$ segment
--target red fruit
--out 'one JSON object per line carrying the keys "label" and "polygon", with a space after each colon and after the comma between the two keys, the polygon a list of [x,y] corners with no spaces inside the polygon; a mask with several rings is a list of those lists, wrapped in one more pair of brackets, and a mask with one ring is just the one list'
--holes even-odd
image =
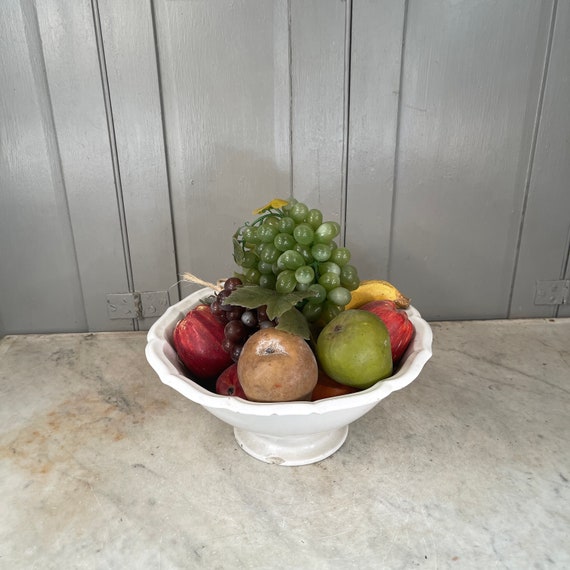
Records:
{"label": "red fruit", "polygon": [[215,388],[217,394],[240,397],[244,399],[247,399],[239,380],[237,372],[237,363],[234,363],[224,370],[217,379]]}
{"label": "red fruit", "polygon": [[358,389],[353,387],[341,384],[333,380],[320,369],[319,370],[317,383],[312,393],[311,401],[316,401],[327,398],[343,395],[350,394],[358,391]]}
{"label": "red fruit", "polygon": [[414,334],[414,327],[409,318],[405,310],[398,308],[394,302],[389,300],[370,301],[359,307],[359,310],[365,310],[376,315],[383,321],[387,328],[390,336],[393,363],[396,364],[400,359],[409,345]]}
{"label": "red fruit", "polygon": [[231,357],[222,347],[222,342],[224,338],[224,324],[217,320],[210,310],[209,306],[201,304],[191,310],[176,326],[173,333],[173,344],[179,358],[184,364],[191,374],[201,381],[215,380],[220,373],[232,363]]}

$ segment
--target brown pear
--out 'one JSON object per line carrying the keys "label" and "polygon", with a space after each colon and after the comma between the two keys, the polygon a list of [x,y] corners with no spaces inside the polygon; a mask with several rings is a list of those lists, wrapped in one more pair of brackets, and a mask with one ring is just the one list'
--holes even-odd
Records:
{"label": "brown pear", "polygon": [[309,400],[318,378],[318,368],[315,356],[309,345],[302,337],[274,328],[265,328],[254,333],[246,342],[243,348],[238,361],[238,377],[248,400],[260,402],[281,402],[303,400]]}

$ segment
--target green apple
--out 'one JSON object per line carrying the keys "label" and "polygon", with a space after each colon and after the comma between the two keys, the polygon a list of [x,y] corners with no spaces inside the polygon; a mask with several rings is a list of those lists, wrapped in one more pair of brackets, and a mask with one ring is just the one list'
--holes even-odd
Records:
{"label": "green apple", "polygon": [[321,368],[332,378],[340,383],[362,389],[368,388],[377,382],[391,375],[393,368],[389,332],[381,319],[372,313],[355,309],[342,312],[329,322],[322,330],[317,340],[317,355]]}

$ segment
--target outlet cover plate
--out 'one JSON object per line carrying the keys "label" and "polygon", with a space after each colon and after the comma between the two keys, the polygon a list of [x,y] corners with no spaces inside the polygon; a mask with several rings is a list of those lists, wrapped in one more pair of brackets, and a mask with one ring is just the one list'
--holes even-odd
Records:
{"label": "outlet cover plate", "polygon": [[570,280],[552,280],[550,281],[537,281],[536,286],[534,304],[537,305],[561,305],[568,302],[570,287]]}

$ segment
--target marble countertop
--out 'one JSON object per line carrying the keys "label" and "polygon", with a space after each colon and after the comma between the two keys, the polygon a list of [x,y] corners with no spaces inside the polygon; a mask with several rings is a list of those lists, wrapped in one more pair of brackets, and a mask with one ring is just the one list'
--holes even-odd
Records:
{"label": "marble countertop", "polygon": [[283,467],[259,462],[239,449],[230,427],[162,383],[144,359],[145,333],[116,333],[7,336],[0,341],[0,569],[105,569],[252,568],[363,569],[570,568],[570,546],[566,535],[570,524],[570,319],[433,323],[434,355],[414,384],[392,395],[351,426],[347,440],[338,452],[320,463],[299,467]]}

